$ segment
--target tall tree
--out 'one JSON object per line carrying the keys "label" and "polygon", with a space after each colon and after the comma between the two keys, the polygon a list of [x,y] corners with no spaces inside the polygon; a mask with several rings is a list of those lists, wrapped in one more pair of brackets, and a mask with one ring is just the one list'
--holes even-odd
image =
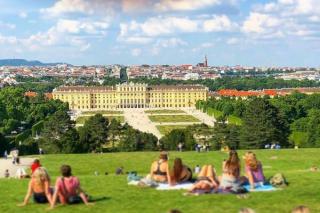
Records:
{"label": "tall tree", "polygon": [[250,101],[248,105],[243,118],[243,122],[242,129],[240,137],[241,141],[240,146],[243,148],[255,149],[258,148],[263,148],[265,144],[275,143],[279,144],[283,146],[287,146],[288,144],[289,127],[285,120],[277,108],[270,104],[269,100],[260,98],[255,98]]}
{"label": "tall tree", "polygon": [[109,123],[108,119],[104,117],[100,114],[96,114],[96,115],[89,118],[85,123],[83,127],[79,129],[80,141],[87,150],[89,152],[95,152],[100,151],[102,150],[102,146],[107,143],[108,131],[108,127]]}

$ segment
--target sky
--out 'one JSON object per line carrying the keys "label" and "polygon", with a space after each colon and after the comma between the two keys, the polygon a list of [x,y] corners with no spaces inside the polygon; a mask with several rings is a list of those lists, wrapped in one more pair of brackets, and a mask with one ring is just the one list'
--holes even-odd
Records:
{"label": "sky", "polygon": [[206,54],[211,66],[231,65],[264,66],[297,66],[320,67],[320,0],[54,0],[0,0],[0,59],[7,58],[21,58],[31,60],[40,60],[46,62],[64,62],[76,65],[94,65],[121,64],[128,65],[151,64],[196,64],[203,61]]}

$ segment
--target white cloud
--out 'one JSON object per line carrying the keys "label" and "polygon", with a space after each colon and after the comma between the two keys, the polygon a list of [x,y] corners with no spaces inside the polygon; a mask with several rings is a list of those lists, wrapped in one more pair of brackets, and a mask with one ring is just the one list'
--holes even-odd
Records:
{"label": "white cloud", "polygon": [[204,21],[203,26],[203,30],[206,32],[211,32],[228,31],[233,30],[236,26],[236,24],[232,23],[232,22],[228,17],[224,15],[220,16],[216,16],[216,15],[209,19]]}
{"label": "white cloud", "polygon": [[1,29],[1,28],[10,29],[11,30],[16,28],[16,25],[14,24],[3,22],[0,20],[0,31]]}
{"label": "white cloud", "polygon": [[192,10],[196,10],[211,6],[221,4],[221,1],[219,0],[161,0],[160,2],[155,4],[155,6],[156,10],[163,11],[181,11]]}
{"label": "white cloud", "polygon": [[146,38],[161,37],[166,36],[177,35],[183,33],[193,33],[197,32],[201,33],[208,32],[214,32],[229,31],[234,30],[237,26],[237,24],[233,23],[227,16],[223,15],[221,16],[213,16],[206,19],[201,18],[191,19],[188,17],[164,17],[160,16],[154,17],[149,18],[143,22],[132,21],[128,23],[120,23],[120,33],[118,39],[120,41],[138,41],[135,43],[143,43],[139,40],[146,42],[151,41]]}
{"label": "white cloud", "polygon": [[251,36],[257,39],[261,38],[263,39],[268,38],[278,38],[292,36],[300,37],[304,39],[308,37],[315,37],[320,35],[320,25],[316,24],[316,23],[320,22],[320,5],[318,0],[274,0],[274,1],[264,4],[254,8],[244,22],[242,26],[242,31],[246,33],[249,36]]}
{"label": "white cloud", "polygon": [[235,38],[232,38],[228,39],[226,43],[230,45],[234,45],[239,43],[240,40],[239,39],[234,37]]}
{"label": "white cloud", "polygon": [[40,11],[46,15],[53,16],[58,16],[65,13],[78,13],[93,14],[94,10],[92,9],[92,5],[90,5],[90,2],[85,0],[58,0],[60,1],[56,1],[56,2],[52,7],[44,9],[40,9],[42,10]]}
{"label": "white cloud", "polygon": [[60,19],[55,27],[58,32],[60,32],[64,33],[64,32],[77,34],[83,32],[90,34],[94,34],[105,33],[104,31],[109,27],[109,23],[105,22],[95,21],[82,21],[76,20]]}
{"label": "white cloud", "polygon": [[137,48],[131,50],[131,55],[137,57],[141,55],[142,51],[141,49]]}
{"label": "white cloud", "polygon": [[270,29],[274,27],[276,27],[280,26],[281,22],[280,20],[270,15],[253,12],[249,14],[249,16],[245,21],[242,28],[245,33],[264,33]]}
{"label": "white cloud", "polygon": [[19,17],[24,19],[28,17],[28,14],[25,12],[20,12],[19,15]]}

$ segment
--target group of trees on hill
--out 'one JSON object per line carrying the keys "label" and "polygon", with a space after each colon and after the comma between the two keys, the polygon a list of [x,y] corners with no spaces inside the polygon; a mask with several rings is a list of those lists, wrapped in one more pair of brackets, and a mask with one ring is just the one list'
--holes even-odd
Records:
{"label": "group of trees on hill", "polygon": [[[232,98],[210,99],[207,102],[199,101],[196,106],[206,112],[212,109],[219,111],[223,115],[218,117],[214,130],[214,134],[213,141],[214,147],[219,148],[223,145],[227,145],[234,148],[262,148],[267,144],[279,144],[285,147],[297,145],[301,147],[320,147],[320,94],[307,95],[299,93],[295,93],[287,96],[279,96],[272,99],[268,97],[258,98],[250,98],[245,100]],[[227,116],[237,116],[242,120],[241,125],[236,125],[229,121]]]}

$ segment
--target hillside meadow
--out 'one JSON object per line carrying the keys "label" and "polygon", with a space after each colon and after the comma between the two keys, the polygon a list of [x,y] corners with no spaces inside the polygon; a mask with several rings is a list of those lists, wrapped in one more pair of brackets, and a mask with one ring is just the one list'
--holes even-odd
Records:
{"label": "hillside meadow", "polygon": [[[96,154],[66,155],[46,155],[40,156],[42,165],[46,167],[51,175],[53,184],[59,174],[59,168],[63,163],[72,165],[74,175],[79,176],[83,189],[97,200],[94,206],[75,205],[71,206],[59,206],[51,212],[82,212],[157,213],[164,213],[173,208],[179,209],[185,213],[214,213],[237,212],[242,207],[249,207],[255,209],[259,213],[288,213],[293,207],[303,204],[309,206],[313,212],[320,212],[319,193],[320,195],[319,172],[310,172],[310,166],[320,166],[320,149],[300,149],[298,150],[262,150],[256,151],[258,158],[262,161],[266,177],[269,177],[278,172],[282,172],[290,183],[288,187],[282,190],[271,192],[252,192],[247,199],[240,199],[233,195],[222,195],[216,194],[197,196],[183,196],[183,191],[160,191],[150,188],[139,188],[135,186],[128,186],[125,175],[115,177],[114,172],[117,167],[123,166],[126,171],[137,171],[141,176],[149,172],[151,162],[156,159],[159,153],[153,152],[116,153]],[[31,203],[25,207],[17,207],[17,204],[22,202],[26,192],[28,180],[0,179],[0,212],[42,212],[47,209],[48,205],[38,205]],[[197,153],[193,152],[170,152],[170,162],[176,157],[181,157],[186,164],[193,168],[195,165],[212,164],[216,167],[217,173],[221,175],[221,162],[227,158],[227,154],[222,152]],[[243,155],[245,151],[239,151],[239,156]],[[99,176],[94,175],[95,170],[99,172]],[[106,171],[109,175],[103,175]]]}

